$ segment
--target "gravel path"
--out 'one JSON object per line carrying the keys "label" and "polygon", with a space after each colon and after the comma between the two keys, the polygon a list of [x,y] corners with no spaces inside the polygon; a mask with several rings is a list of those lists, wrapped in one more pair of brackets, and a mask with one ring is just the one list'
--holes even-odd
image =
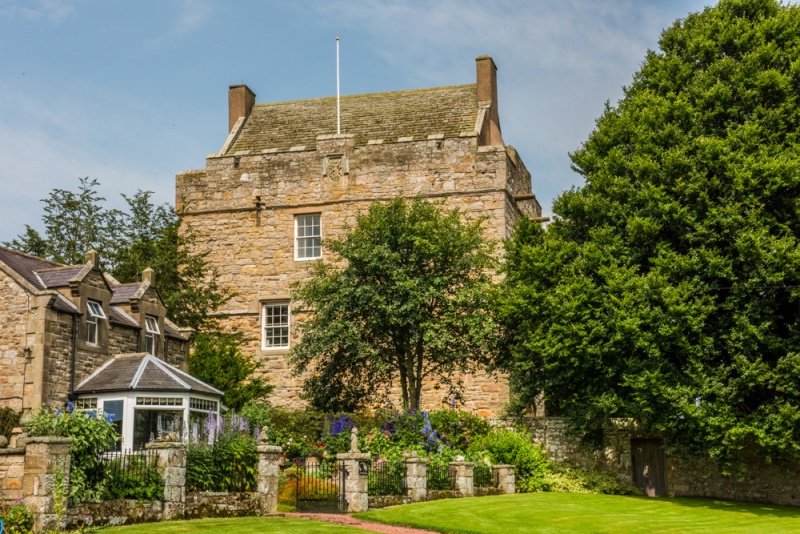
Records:
{"label": "gravel path", "polygon": [[285,517],[308,519],[318,520],[365,530],[387,534],[438,534],[432,531],[400,526],[389,525],[362,520],[347,514],[325,514],[303,513],[286,513]]}

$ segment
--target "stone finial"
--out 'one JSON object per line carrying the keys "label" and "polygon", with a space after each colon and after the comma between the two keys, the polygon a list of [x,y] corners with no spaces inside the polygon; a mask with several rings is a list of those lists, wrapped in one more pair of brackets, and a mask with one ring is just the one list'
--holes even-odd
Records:
{"label": "stone finial", "polygon": [[268,443],[269,438],[268,437],[268,427],[269,426],[265,425],[261,427],[260,431],[259,442],[264,443]]}
{"label": "stone finial", "polygon": [[158,437],[157,437],[155,441],[160,442],[176,442],[180,441],[176,432],[167,432]]}
{"label": "stone finial", "polygon": [[150,286],[155,286],[155,271],[149,267],[142,270],[142,281],[148,282]]}
{"label": "stone finial", "polygon": [[2,435],[0,435],[0,448],[5,448],[8,446],[9,442],[8,438]]}
{"label": "stone finial", "polygon": [[95,268],[99,268],[100,257],[98,251],[92,249],[85,253],[85,263],[91,265]]}
{"label": "stone finial", "polygon": [[351,430],[351,435],[350,452],[355,453],[360,452],[358,448],[358,429],[354,426]]}
{"label": "stone finial", "polygon": [[457,455],[454,459],[454,461],[459,462],[463,462],[465,461],[465,457],[462,455]]}

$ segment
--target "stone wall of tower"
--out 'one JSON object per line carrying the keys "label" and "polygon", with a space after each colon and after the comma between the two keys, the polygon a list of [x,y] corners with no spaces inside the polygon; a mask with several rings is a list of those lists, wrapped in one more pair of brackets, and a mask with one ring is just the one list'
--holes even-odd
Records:
{"label": "stone wall of tower", "polygon": [[[448,208],[459,207],[468,218],[486,217],[485,235],[496,242],[500,254],[502,240],[509,235],[511,226],[519,217],[540,215],[536,201],[514,201],[514,194],[530,193],[530,177],[512,147],[478,147],[478,136],[420,139],[386,143],[377,140],[355,147],[351,135],[319,136],[316,147],[298,147],[284,152],[268,150],[257,154],[245,152],[223,157],[208,156],[206,170],[181,172],[177,177],[176,207],[184,214],[182,232],[193,234],[194,252],[207,253],[207,259],[219,274],[219,282],[238,293],[221,311],[226,325],[247,333],[252,340],[244,350],[263,363],[262,373],[277,386],[270,400],[279,405],[300,407],[300,380],[292,376],[285,350],[263,350],[261,344],[261,307],[264,302],[290,301],[290,284],[308,278],[308,262],[294,260],[294,219],[297,214],[321,213],[322,239],[342,236],[359,212],[365,211],[373,200],[420,196],[443,203]],[[466,408],[485,415],[498,413],[509,397],[506,381],[481,374],[466,378]],[[438,407],[444,394],[430,385],[423,393],[423,404]],[[296,329],[292,329],[291,344],[298,341]],[[302,312],[292,317],[294,322],[303,320]]]}

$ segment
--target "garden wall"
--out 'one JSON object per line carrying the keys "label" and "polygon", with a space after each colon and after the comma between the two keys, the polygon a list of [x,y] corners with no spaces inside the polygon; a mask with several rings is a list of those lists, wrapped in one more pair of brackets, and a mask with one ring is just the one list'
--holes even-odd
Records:
{"label": "garden wall", "polygon": [[25,448],[8,448],[6,449],[0,449],[0,502],[13,502],[23,497],[22,492],[22,487],[24,472]]}
{"label": "garden wall", "polygon": [[212,517],[228,517],[251,516],[259,515],[261,508],[260,494],[256,492],[223,493],[219,492],[192,492],[186,494],[184,518],[188,519]]}
{"label": "garden wall", "polygon": [[[800,506],[800,463],[779,466],[767,463],[753,455],[745,461],[746,466],[745,475],[740,479],[722,474],[709,459],[686,459],[666,452],[667,491],[670,496],[705,497],[754,502]],[[649,437],[637,432],[634,425],[626,421],[616,421],[614,426],[606,431],[603,449],[592,451],[582,447],[576,437],[568,434],[565,420],[553,417],[498,418],[492,421],[494,425],[509,427],[520,424],[528,428],[535,442],[543,444],[554,461],[565,461],[614,474],[621,482],[632,483],[633,479],[631,448],[631,439]]]}
{"label": "garden wall", "polygon": [[118,525],[139,523],[161,521],[163,512],[163,501],[143,501],[128,499],[120,499],[96,503],[92,502],[85,502],[70,508],[66,515],[66,529],[76,529],[84,525],[101,526],[118,526]]}

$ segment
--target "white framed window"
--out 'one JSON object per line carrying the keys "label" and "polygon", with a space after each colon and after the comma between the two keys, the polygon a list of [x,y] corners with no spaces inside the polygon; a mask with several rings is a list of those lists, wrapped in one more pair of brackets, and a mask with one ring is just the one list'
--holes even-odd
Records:
{"label": "white framed window", "polygon": [[151,355],[155,355],[156,337],[161,334],[158,326],[158,321],[156,317],[147,315],[145,317],[145,348],[147,353]]}
{"label": "white framed window", "polygon": [[89,300],[87,302],[87,311],[88,311],[86,323],[86,342],[95,346],[98,342],[98,332],[99,320],[106,319],[101,303],[97,301]]}
{"label": "white framed window", "polygon": [[295,226],[295,260],[308,260],[321,258],[321,213],[308,214],[296,215],[294,220]]}
{"label": "white framed window", "polygon": [[289,348],[289,336],[290,324],[289,315],[290,307],[288,302],[273,302],[262,304],[262,347],[264,350],[279,349],[285,349]]}

